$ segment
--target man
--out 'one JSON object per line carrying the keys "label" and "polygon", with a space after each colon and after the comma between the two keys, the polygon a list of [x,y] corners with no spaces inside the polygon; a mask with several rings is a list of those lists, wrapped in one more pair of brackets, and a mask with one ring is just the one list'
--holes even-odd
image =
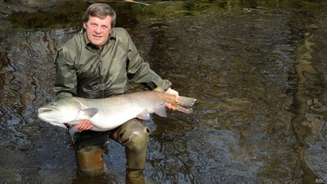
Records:
{"label": "man", "polygon": [[[58,98],[73,96],[89,98],[102,98],[127,92],[127,85],[128,81],[145,84],[150,88],[166,92],[172,94],[178,95],[178,92],[170,88],[171,84],[168,80],[164,80],[154,72],[139,54],[131,38],[124,28],[115,28],[116,17],[116,13],[109,5],[101,3],[96,3],[89,6],[83,17],[83,30],[75,35],[59,49],[56,59],[56,76],[55,91]],[[86,147],[95,145],[101,147],[107,139],[108,135],[115,140],[124,145],[126,149],[127,165],[127,178],[139,175],[142,175],[145,163],[147,145],[149,137],[149,129],[139,120],[135,119],[129,121],[116,129],[105,134],[89,130],[92,126],[92,122],[85,120],[80,121],[74,128],[78,129],[80,133],[75,136],[75,145],[77,152]],[[81,164],[81,158],[78,156],[79,161]]]}

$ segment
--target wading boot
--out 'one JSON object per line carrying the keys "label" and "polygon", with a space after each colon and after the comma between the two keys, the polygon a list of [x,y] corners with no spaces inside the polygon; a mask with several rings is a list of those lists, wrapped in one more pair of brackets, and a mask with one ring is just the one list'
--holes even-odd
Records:
{"label": "wading boot", "polygon": [[95,146],[87,146],[77,150],[77,154],[78,166],[81,173],[81,174],[85,174],[91,176],[97,176],[101,175],[105,173],[105,164],[103,158],[104,150],[101,148],[103,147]]}
{"label": "wading boot", "polygon": [[126,184],[144,184],[145,182],[144,175],[143,171],[145,170],[142,169],[127,169],[126,172]]}
{"label": "wading boot", "polygon": [[104,151],[104,145],[105,143],[108,139],[108,133],[104,132],[97,132],[91,131],[87,130],[89,131],[85,131],[78,133],[76,133],[73,138],[73,145],[75,150],[77,162],[77,165],[79,170],[79,174],[91,176],[97,176],[102,175],[105,173],[106,169],[105,163],[103,159]]}
{"label": "wading boot", "polygon": [[127,183],[144,183],[144,177],[143,170],[144,170],[147,151],[147,147],[149,139],[149,130],[142,121],[136,119],[132,119],[115,130],[113,134],[112,133],[112,138],[120,143],[125,146],[125,150],[127,161],[127,168],[126,179]]}

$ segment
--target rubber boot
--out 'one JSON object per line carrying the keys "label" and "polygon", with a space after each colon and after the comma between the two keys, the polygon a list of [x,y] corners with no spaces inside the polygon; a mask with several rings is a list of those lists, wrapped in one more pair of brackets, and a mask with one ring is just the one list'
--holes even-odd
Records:
{"label": "rubber boot", "polygon": [[143,171],[144,171],[145,164],[147,151],[147,147],[149,140],[149,130],[141,120],[133,119],[124,124],[114,131],[112,138],[120,143],[125,146],[126,157],[127,159],[126,179],[126,183],[131,184],[144,184],[145,182],[144,175]]}
{"label": "rubber boot", "polygon": [[83,132],[75,134],[73,138],[73,141],[76,155],[78,170],[79,168],[79,174],[83,175],[92,176],[98,176],[102,175],[106,172],[106,168],[105,163],[103,158],[104,152],[104,145],[105,143],[108,139],[108,134],[104,132],[84,131]]}
{"label": "rubber boot", "polygon": [[77,150],[76,155],[77,153],[77,158],[79,170],[81,173],[82,174],[92,176],[99,176],[105,173],[105,163],[103,159],[104,149],[103,151],[102,147],[96,146],[87,146]]}
{"label": "rubber boot", "polygon": [[144,176],[143,169],[127,169],[126,172],[126,184],[144,184],[145,182]]}
{"label": "rubber boot", "polygon": [[144,125],[142,121],[136,119],[132,119],[118,128],[113,134],[112,138],[119,142],[120,143],[125,146],[125,149],[127,161],[127,169],[144,169],[147,151],[147,147],[149,139],[149,129],[145,126]]}

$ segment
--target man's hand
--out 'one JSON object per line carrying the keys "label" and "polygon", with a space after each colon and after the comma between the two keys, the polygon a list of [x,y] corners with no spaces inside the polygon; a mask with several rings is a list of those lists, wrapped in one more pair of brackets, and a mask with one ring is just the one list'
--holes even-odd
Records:
{"label": "man's hand", "polygon": [[[166,90],[165,93],[173,95],[177,96],[176,97],[176,99],[179,95],[178,91],[175,90],[171,88],[170,88]],[[172,110],[176,110],[176,107],[169,103],[167,103],[165,104],[168,109]]]}
{"label": "man's hand", "polygon": [[80,122],[78,124],[74,125],[74,128],[79,132],[80,132],[91,129],[93,126],[90,120],[84,119],[82,120],[80,120]]}
{"label": "man's hand", "polygon": [[[175,90],[171,88],[168,88],[165,92],[162,88],[158,87],[154,89],[154,91],[163,92],[164,92],[171,95],[175,95],[177,98],[179,95],[178,91]],[[166,103],[165,105],[168,109],[175,110],[176,110],[176,107],[169,103]]]}
{"label": "man's hand", "polygon": [[179,94],[178,91],[175,90],[171,88],[169,88],[164,92],[166,93],[177,96],[178,98]]}

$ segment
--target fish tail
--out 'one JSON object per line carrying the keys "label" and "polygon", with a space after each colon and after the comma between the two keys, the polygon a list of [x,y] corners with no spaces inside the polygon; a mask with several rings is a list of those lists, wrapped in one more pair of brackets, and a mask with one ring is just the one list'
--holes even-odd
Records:
{"label": "fish tail", "polygon": [[194,98],[182,96],[177,96],[160,92],[156,92],[157,95],[166,103],[166,107],[170,108],[170,109],[178,111],[189,114],[193,112],[192,107],[195,103],[197,100]]}
{"label": "fish tail", "polygon": [[175,110],[188,114],[191,114],[193,111],[192,106],[195,104],[196,100],[195,98],[188,97],[182,96],[178,96],[177,98],[176,96],[176,101]]}
{"label": "fish tail", "polygon": [[196,100],[195,98],[188,97],[182,96],[178,96],[176,99],[176,101],[179,107],[180,106],[187,107],[191,107],[195,104]]}
{"label": "fish tail", "polygon": [[177,108],[175,110],[188,114],[191,114],[193,112],[192,108],[186,108],[182,106],[177,105],[175,108]]}

